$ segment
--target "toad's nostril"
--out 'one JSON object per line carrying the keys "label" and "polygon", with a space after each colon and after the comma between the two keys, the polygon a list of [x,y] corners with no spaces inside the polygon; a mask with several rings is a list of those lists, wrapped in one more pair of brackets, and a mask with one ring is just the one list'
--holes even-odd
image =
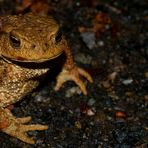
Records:
{"label": "toad's nostril", "polygon": [[33,49],[35,49],[36,45],[34,44],[32,44],[31,47]]}
{"label": "toad's nostril", "polygon": [[48,49],[49,48],[49,44],[47,43],[45,43],[45,48]]}

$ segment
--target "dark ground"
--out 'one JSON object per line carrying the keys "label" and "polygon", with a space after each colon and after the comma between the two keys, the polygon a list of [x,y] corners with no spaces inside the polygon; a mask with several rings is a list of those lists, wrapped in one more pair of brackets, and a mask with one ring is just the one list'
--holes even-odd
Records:
{"label": "dark ground", "polygon": [[[79,1],[65,0],[61,1],[55,0],[51,1],[47,1],[50,7],[48,9],[49,13],[55,16],[63,27],[63,32],[69,40],[73,51],[76,63],[90,72],[94,80],[93,84],[87,83],[88,96],[85,96],[80,93],[78,87],[72,82],[68,82],[61,88],[59,92],[54,92],[53,88],[55,84],[55,80],[53,80],[49,83],[46,83],[41,86],[33,93],[27,96],[20,102],[16,104],[13,113],[18,117],[22,117],[30,115],[33,117],[33,123],[41,123],[49,125],[49,129],[45,131],[39,132],[34,131],[29,133],[36,141],[36,145],[29,145],[22,142],[3,133],[0,133],[0,147],[3,148],[23,148],[31,148],[35,147],[40,148],[45,148],[49,147],[54,148],[144,148],[148,147],[148,62],[148,1],[144,0],[139,1],[135,0],[128,1],[128,0],[117,1],[113,0],[92,1],[86,0]],[[16,4],[20,1],[4,0],[0,0],[0,14],[3,15],[18,13],[18,9],[16,12]],[[95,18],[95,16],[100,16],[104,16],[101,18]],[[92,29],[94,26],[100,29]],[[107,21],[103,19],[107,17]]]}

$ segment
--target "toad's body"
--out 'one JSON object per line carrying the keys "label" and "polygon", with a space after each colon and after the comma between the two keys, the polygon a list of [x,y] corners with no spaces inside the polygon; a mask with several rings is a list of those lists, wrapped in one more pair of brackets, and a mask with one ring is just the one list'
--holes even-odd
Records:
{"label": "toad's body", "polygon": [[57,78],[57,82],[54,90],[58,90],[65,81],[69,80],[73,80],[80,88],[85,95],[87,92],[84,84],[80,79],[79,75],[86,77],[90,81],[92,81],[91,76],[85,71],[74,64],[71,53],[66,41],[60,31],[59,26],[52,17],[33,15],[35,14],[25,14],[27,15],[12,16],[8,16],[0,19],[0,130],[25,142],[33,144],[35,142],[25,134],[27,131],[36,130],[44,130],[48,128],[46,125],[23,125],[32,119],[30,117],[18,118],[14,117],[11,113],[6,107],[18,101],[24,97],[27,93],[32,91],[39,83],[39,77],[47,73],[50,67],[46,67],[38,68],[38,66],[34,67],[29,66],[29,67],[21,65],[31,65],[33,62],[33,65],[45,62],[55,58],[59,56],[64,51],[66,58],[65,63],[61,72]]}

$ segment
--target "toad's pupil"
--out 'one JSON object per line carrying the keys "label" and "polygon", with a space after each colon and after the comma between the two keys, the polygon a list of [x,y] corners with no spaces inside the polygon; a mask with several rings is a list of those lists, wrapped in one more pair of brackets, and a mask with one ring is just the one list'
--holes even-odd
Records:
{"label": "toad's pupil", "polygon": [[20,48],[20,40],[15,37],[16,36],[10,35],[10,42],[13,48]]}
{"label": "toad's pupil", "polygon": [[62,38],[62,33],[63,32],[59,31],[58,32],[56,35],[55,39],[56,43],[60,42]]}

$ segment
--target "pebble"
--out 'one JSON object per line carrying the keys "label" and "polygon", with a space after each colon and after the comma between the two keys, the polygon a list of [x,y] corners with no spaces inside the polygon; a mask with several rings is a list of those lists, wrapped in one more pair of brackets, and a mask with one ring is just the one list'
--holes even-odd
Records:
{"label": "pebble", "polygon": [[128,85],[132,83],[133,81],[133,79],[125,79],[127,80],[123,80],[122,82],[124,85]]}
{"label": "pebble", "polygon": [[95,40],[95,33],[93,32],[83,32],[82,31],[81,36],[86,45],[89,49],[93,49],[96,45]]}

